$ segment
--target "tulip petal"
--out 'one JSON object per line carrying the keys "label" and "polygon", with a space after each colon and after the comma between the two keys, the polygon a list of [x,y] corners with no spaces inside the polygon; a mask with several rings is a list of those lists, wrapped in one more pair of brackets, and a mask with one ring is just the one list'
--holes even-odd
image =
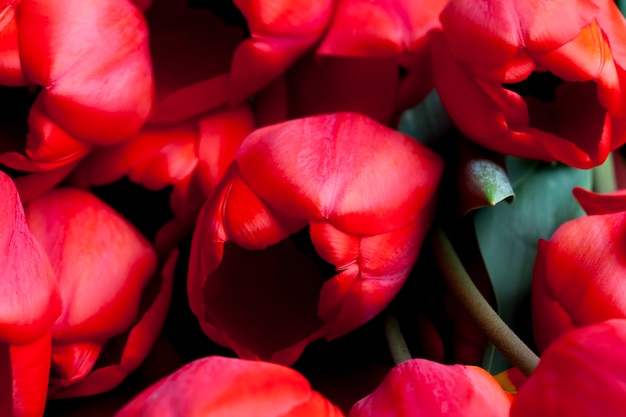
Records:
{"label": "tulip petal", "polygon": [[438,0],[420,4],[410,0],[389,0],[374,2],[363,0],[344,0],[337,2],[332,21],[323,41],[317,50],[318,54],[343,56],[384,57],[396,56],[406,50],[410,50],[425,37],[428,31],[439,26],[438,16],[448,0]]}
{"label": "tulip petal", "polygon": [[53,327],[53,338],[64,343],[104,339],[126,330],[135,319],[142,290],[156,267],[156,255],[149,243],[135,228],[118,214],[90,193],[81,190],[67,188],[54,190],[30,202],[25,208],[27,219],[33,232],[47,252],[56,273],[64,304],[63,312]]}
{"label": "tulip petal", "polygon": [[17,417],[38,417],[43,415],[46,402],[46,397],[50,364],[51,342],[50,332],[41,338],[29,344],[14,346],[0,344],[0,414],[4,416]]}
{"label": "tulip petal", "polygon": [[238,148],[246,136],[254,130],[256,123],[252,112],[248,105],[228,109],[205,116],[199,122],[199,128],[200,132],[198,146],[198,171],[204,191],[209,196],[213,194],[217,185],[225,175],[230,164],[234,161]]}
{"label": "tulip petal", "polygon": [[573,194],[588,215],[605,214],[617,213],[622,211],[626,211],[626,190],[618,190],[612,193],[600,194],[578,187],[573,189]]}
{"label": "tulip petal", "polygon": [[[438,156],[409,137],[385,127],[364,116],[353,113],[340,113],[329,115],[315,116],[258,129],[244,140],[237,158],[242,176],[251,189],[272,206],[277,207],[291,217],[315,220],[327,219],[336,227],[348,233],[363,234],[378,234],[406,225],[434,195],[437,182],[442,170],[442,163]],[[372,154],[380,156],[374,163],[370,160]],[[271,177],[289,179],[285,181],[274,181]]]}
{"label": "tulip petal", "polygon": [[255,0],[237,0],[236,4],[246,18],[251,37],[239,45],[233,58],[230,75],[231,87],[231,102],[238,103],[246,99],[281,75],[293,62],[315,44],[322,35],[332,15],[333,2],[329,0],[272,0],[263,2]]}
{"label": "tulip petal", "polygon": [[99,0],[87,3],[77,0],[57,2],[44,0],[29,0],[20,3],[19,26],[19,39],[22,62],[29,78],[44,87],[37,100],[54,121],[71,135],[94,143],[109,144],[125,139],[138,131],[151,110],[153,81],[147,38],[147,29],[141,12],[130,1],[122,0],[109,1]]}
{"label": "tulip petal", "polygon": [[508,417],[512,397],[505,393],[495,379],[483,369],[474,366],[454,365],[446,365],[422,359],[412,359],[395,366],[375,391],[355,404],[349,413],[349,417],[465,417]]}
{"label": "tulip petal", "polygon": [[539,364],[520,389],[511,407],[510,417],[521,417],[537,415],[563,415],[581,417],[601,415],[620,415],[623,411],[623,400],[626,395],[626,363],[623,356],[623,347],[626,342],[626,319],[613,319],[574,330],[557,339],[542,355]]}
{"label": "tulip petal", "polygon": [[625,265],[623,243],[626,239],[626,212],[620,212],[615,214],[587,216],[564,223],[553,235],[549,242],[541,246],[533,277],[533,329],[539,348],[543,349],[558,336],[573,328],[609,319],[626,317],[626,286],[624,282]]}
{"label": "tulip petal", "polygon": [[457,60],[492,65],[502,65],[516,54],[517,49],[525,47],[534,51],[545,52],[556,48],[575,38],[583,27],[590,23],[600,9],[595,2],[587,0],[578,0],[574,2],[567,0],[535,0],[522,3],[510,0],[497,2],[479,3],[469,0],[457,0],[449,3],[440,16],[441,22],[453,55]]}
{"label": "tulip petal", "polygon": [[0,171],[0,217],[2,224],[0,231],[0,264],[4,265],[0,286],[0,343],[22,344],[31,343],[45,335],[61,310],[61,301],[54,273],[47,256],[26,223],[24,213],[16,188],[8,176]]}
{"label": "tulip petal", "polygon": [[288,417],[341,417],[342,413],[319,394],[311,389],[310,385],[302,376],[292,369],[274,364],[213,356],[194,361],[150,387],[134,399],[114,416],[119,417],[141,416],[196,417],[240,416],[269,417],[283,416]]}
{"label": "tulip petal", "polygon": [[67,381],[59,380],[51,382],[49,397],[57,399],[93,395],[107,391],[113,388],[123,381],[129,374],[139,367],[150,352],[161,330],[170,303],[175,266],[178,258],[178,250],[171,252],[163,267],[162,272],[155,276],[146,287],[142,296],[140,309],[141,313],[138,319],[127,332],[111,340],[105,345],[100,357],[91,372],[75,384],[68,386]]}

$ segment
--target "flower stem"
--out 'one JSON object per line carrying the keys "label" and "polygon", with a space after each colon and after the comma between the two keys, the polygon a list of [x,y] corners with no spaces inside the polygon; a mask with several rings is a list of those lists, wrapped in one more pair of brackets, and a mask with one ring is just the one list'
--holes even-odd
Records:
{"label": "flower stem", "polygon": [[609,193],[615,191],[617,187],[616,184],[615,171],[614,167],[613,154],[609,153],[608,157],[603,164],[598,166],[593,169],[593,187],[595,192],[602,193]]}
{"label": "flower stem", "polygon": [[476,322],[493,345],[515,366],[526,375],[530,375],[539,362],[539,358],[506,324],[498,315],[484,298],[467,273],[445,233],[439,229],[434,232],[433,241],[435,258],[442,274],[449,288],[468,313]]}
{"label": "flower stem", "polygon": [[401,331],[398,321],[393,315],[389,314],[385,320],[385,332],[390,352],[394,362],[396,365],[408,360],[413,359]]}

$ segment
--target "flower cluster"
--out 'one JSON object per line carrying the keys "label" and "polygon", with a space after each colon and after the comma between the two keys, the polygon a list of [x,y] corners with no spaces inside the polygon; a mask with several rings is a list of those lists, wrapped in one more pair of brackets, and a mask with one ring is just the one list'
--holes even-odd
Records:
{"label": "flower cluster", "polygon": [[626,341],[626,190],[626,163],[620,152],[626,141],[626,20],[612,0],[563,1],[372,0],[13,0],[0,2],[0,99],[4,103],[0,129],[0,417],[36,417],[61,415],[234,417],[449,416],[620,415],[626,388],[626,363],[620,349]]}

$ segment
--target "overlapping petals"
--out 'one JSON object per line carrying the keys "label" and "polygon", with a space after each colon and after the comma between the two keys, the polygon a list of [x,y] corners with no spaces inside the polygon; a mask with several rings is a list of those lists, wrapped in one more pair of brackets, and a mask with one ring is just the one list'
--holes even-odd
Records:
{"label": "overlapping petals", "polygon": [[0,171],[0,218],[2,225],[0,229],[0,262],[3,266],[0,284],[0,373],[0,414],[12,417],[33,417],[43,415],[47,389],[51,347],[50,330],[61,311],[61,299],[54,272],[46,254],[37,241],[26,222],[23,209],[15,186],[6,174]]}
{"label": "overlapping petals", "polygon": [[[623,82],[622,35],[626,24],[617,7],[611,1],[534,2],[521,5],[514,1],[488,2],[488,11],[470,1],[454,0],[441,13],[442,31],[432,34],[431,41],[437,90],[452,119],[464,133],[480,144],[499,152],[529,158],[560,161],[578,168],[590,168],[603,162],[611,151],[622,145],[626,139],[620,126],[624,117]],[[542,91],[543,96],[535,96],[533,91]]]}
{"label": "overlapping petals", "polygon": [[384,124],[392,125],[396,123],[401,112],[419,103],[432,88],[431,61],[427,43],[428,33],[439,26],[438,15],[448,0],[439,0],[417,7],[414,3],[401,1],[369,2],[349,0],[313,3],[309,1],[260,3],[235,2],[246,20],[252,36],[237,47],[229,74],[231,101],[237,103],[247,96],[263,94],[265,88],[274,89],[281,83],[289,119],[341,111],[360,112]]}
{"label": "overlapping petals", "polygon": [[[121,343],[133,342],[134,367],[144,357],[157,336],[164,319],[171,289],[168,279],[151,281],[157,265],[154,249],[126,220],[90,193],[77,189],[60,187],[30,201],[25,209],[28,224],[48,255],[55,273],[63,302],[63,310],[52,327],[52,385],[62,387],[78,384],[87,379],[98,360],[102,361],[107,351],[125,348],[124,343],[120,348],[110,341],[115,337],[133,328]],[[111,382],[102,377],[98,383],[89,382],[92,386],[86,390],[74,389],[80,393],[98,393],[111,387]],[[133,368],[127,367],[121,376],[114,375],[116,384]],[[148,320],[139,331],[141,320]],[[133,331],[143,333],[143,336],[133,335]],[[51,396],[59,389],[51,389]]]}
{"label": "overlapping petals", "polygon": [[[128,0],[83,2],[71,1],[24,0],[3,6],[3,39],[9,52],[5,70],[13,81],[6,81],[10,85],[27,85],[30,89],[23,92],[32,103],[28,122],[30,130],[25,150],[2,144],[3,155],[0,161],[17,169],[28,170],[41,170],[61,166],[82,157],[96,145],[115,143],[126,139],[137,132],[151,112],[153,91],[152,71],[147,40],[147,29],[141,11]],[[24,137],[2,139],[23,144]]]}
{"label": "overlapping petals", "polygon": [[[557,337],[578,327],[613,318],[626,318],[626,284],[623,279],[626,268],[624,260],[626,256],[623,245],[626,227],[626,196],[623,192],[612,195],[596,195],[578,188],[576,195],[589,215],[562,224],[549,241],[540,241],[534,269],[532,289],[533,327],[536,342],[540,350],[545,349]],[[597,213],[600,206],[602,213]]]}
{"label": "overlapping petals", "polygon": [[[241,356],[292,364],[309,341],[322,337],[335,338],[361,325],[382,310],[400,289],[416,257],[432,216],[432,205],[442,167],[440,159],[409,137],[386,128],[363,116],[350,112],[295,120],[257,130],[244,140],[235,162],[217,194],[204,207],[196,225],[189,268],[188,291],[191,306],[206,333],[216,341],[234,349]],[[322,274],[332,275],[328,281]]]}
{"label": "overlapping petals", "polygon": [[440,416],[479,417],[507,417],[511,406],[512,396],[506,393],[492,376],[482,368],[462,365],[446,365],[422,359],[413,359],[403,362],[392,369],[375,391],[355,404],[350,411],[349,417],[436,417]]}

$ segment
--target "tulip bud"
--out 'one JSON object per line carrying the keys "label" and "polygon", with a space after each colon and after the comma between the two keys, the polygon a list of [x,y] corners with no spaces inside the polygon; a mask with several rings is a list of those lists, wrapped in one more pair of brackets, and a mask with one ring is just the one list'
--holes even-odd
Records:
{"label": "tulip bud", "polygon": [[205,205],[198,219],[192,244],[188,281],[188,293],[191,307],[206,334],[217,342],[234,349],[240,356],[289,364],[294,362],[308,343],[321,337],[336,338],[360,326],[384,309],[401,288],[416,258],[432,218],[436,190],[442,170],[442,162],[438,156],[411,138],[355,113],[340,113],[294,120],[256,130],[243,141],[236,159],[220,188]]}

